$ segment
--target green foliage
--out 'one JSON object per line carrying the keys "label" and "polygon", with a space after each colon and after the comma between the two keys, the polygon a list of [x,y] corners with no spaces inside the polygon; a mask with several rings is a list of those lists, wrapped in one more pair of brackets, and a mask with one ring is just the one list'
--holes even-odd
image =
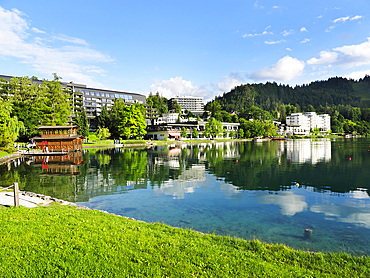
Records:
{"label": "green foliage", "polygon": [[105,104],[99,116],[98,117],[99,126],[103,128],[108,128],[110,124],[109,119],[109,115],[107,107],[107,105]]}
{"label": "green foliage", "polygon": [[192,130],[192,138],[198,138],[199,134],[198,130],[195,128]]}
{"label": "green foliage", "polygon": [[20,122],[16,116],[11,117],[11,113],[12,109],[11,102],[5,101],[0,97],[0,149],[6,150],[10,150],[13,144],[18,138],[19,134],[24,130],[24,126],[22,122]]}
{"label": "green foliage", "polygon": [[75,124],[81,128],[78,130],[78,134],[84,136],[84,137],[88,137],[89,135],[89,128],[87,116],[84,108],[82,108],[82,111],[78,113],[77,114],[76,118],[74,118],[74,124]]}
{"label": "green foliage", "polygon": [[241,136],[239,130],[239,135],[242,137],[246,138],[255,137],[268,137],[275,136],[277,135],[277,131],[275,126],[272,121],[262,120],[258,120],[248,121],[241,117],[240,122],[240,127],[243,131],[244,136]]}
{"label": "green foliage", "polygon": [[126,139],[133,138],[137,138],[142,136],[146,134],[145,114],[143,114],[143,108],[140,104],[136,104],[128,105],[121,99],[116,99],[112,108],[110,111],[110,129],[111,133],[114,138],[124,137]]}
{"label": "green foliage", "polygon": [[110,133],[108,128],[105,128],[99,127],[98,131],[96,133],[97,138],[100,140],[106,139],[107,138],[111,136],[111,133]]}
{"label": "green foliage", "polygon": [[181,116],[181,107],[175,99],[172,103],[172,112],[177,113],[179,113]]}
{"label": "green foliage", "polygon": [[189,230],[174,228],[158,223],[150,224],[96,211],[76,209],[68,206],[56,205],[49,207],[31,209],[25,208],[0,208],[0,248],[2,252],[0,259],[0,275],[5,277],[134,277],[138,276],[149,277],[246,277],[250,276],[263,277],[269,276],[280,277],[366,277],[370,275],[370,257],[354,257],[347,254],[314,254],[302,251],[295,251],[283,245],[264,244],[257,240],[249,241],[225,236],[205,235]]}
{"label": "green foliage", "polygon": [[69,100],[69,96],[68,91],[62,87],[59,81],[60,77],[54,74],[54,80],[50,81],[44,80],[43,85],[41,88],[41,108],[42,114],[40,115],[42,118],[42,125],[62,125],[66,124],[71,113],[71,104]]}
{"label": "green foliage", "polygon": [[244,138],[244,132],[243,128],[240,128],[238,133],[239,137],[240,138]]}
{"label": "green foliage", "polygon": [[205,124],[205,129],[204,133],[208,136],[205,137],[211,136],[210,137],[214,139],[215,138],[220,134],[223,132],[222,125],[222,123],[214,118],[215,117],[211,117],[209,121]]}
{"label": "green foliage", "polygon": [[181,131],[181,137],[186,138],[187,138],[187,130],[184,126]]}
{"label": "green foliage", "polygon": [[149,95],[147,99],[147,104],[153,107],[158,109],[159,115],[160,117],[163,116],[163,113],[168,113],[168,102],[167,98],[163,97],[160,96],[158,92],[154,95],[151,92]]}

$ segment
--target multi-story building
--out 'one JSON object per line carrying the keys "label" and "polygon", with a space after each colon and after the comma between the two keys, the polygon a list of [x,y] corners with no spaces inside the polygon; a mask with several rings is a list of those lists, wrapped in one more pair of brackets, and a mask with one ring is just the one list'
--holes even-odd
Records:
{"label": "multi-story building", "polygon": [[299,113],[293,113],[286,118],[286,122],[285,131],[286,135],[308,135],[315,129],[319,129],[319,133],[324,133],[330,130],[330,116],[327,114],[322,114],[318,115],[314,112],[306,112],[305,114]]}
{"label": "multi-story building", "polygon": [[71,89],[72,92],[76,92],[82,94],[83,100],[83,106],[87,115],[89,122],[90,129],[95,129],[99,126],[96,117],[101,114],[102,109],[106,104],[108,111],[112,107],[115,99],[122,99],[126,104],[130,105],[134,103],[146,104],[146,97],[143,95],[132,93],[110,90],[103,89],[89,88],[86,85],[78,84],[71,82],[67,83],[61,82],[62,85],[66,87]]}
{"label": "multi-story building", "polygon": [[178,96],[174,98],[171,98],[168,102],[168,107],[169,111],[172,111],[174,102],[176,101],[181,107],[183,113],[186,109],[196,115],[201,115],[205,112],[204,111],[203,97],[183,96]]}

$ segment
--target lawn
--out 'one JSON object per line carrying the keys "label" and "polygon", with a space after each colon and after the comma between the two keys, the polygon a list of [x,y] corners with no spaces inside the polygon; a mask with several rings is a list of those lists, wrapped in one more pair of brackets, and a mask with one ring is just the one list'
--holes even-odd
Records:
{"label": "lawn", "polygon": [[68,206],[55,205],[48,207],[41,207],[33,209],[0,207],[0,277],[250,277],[370,277],[370,257],[354,257],[347,254],[316,254],[294,250],[282,245],[264,244],[258,241],[249,241],[230,237],[200,234],[194,231],[170,227],[161,223],[148,224],[97,211],[78,209]]}

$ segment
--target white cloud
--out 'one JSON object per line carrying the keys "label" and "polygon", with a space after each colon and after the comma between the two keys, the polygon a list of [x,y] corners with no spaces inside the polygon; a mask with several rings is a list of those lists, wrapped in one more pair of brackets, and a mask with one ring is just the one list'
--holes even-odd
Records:
{"label": "white cloud", "polygon": [[266,68],[259,70],[252,74],[252,79],[257,80],[270,80],[289,81],[298,76],[301,75],[305,67],[305,63],[295,58],[293,58],[288,55],[282,58],[275,64],[270,67],[271,68]]}
{"label": "white cloud", "polygon": [[337,61],[338,53],[325,51],[321,51],[320,54],[320,58],[312,58],[307,61],[307,64],[313,65],[326,64],[331,64],[336,62]]}
{"label": "white cloud", "polygon": [[358,80],[363,78],[367,75],[369,75],[370,77],[370,70],[364,70],[362,71],[356,71],[346,75],[344,77],[349,79]]}
{"label": "white cloud", "polygon": [[310,39],[306,38],[302,41],[300,42],[302,43],[306,43],[310,41]]}
{"label": "white cloud", "polygon": [[362,19],[363,17],[358,15],[356,16],[355,16],[350,19],[351,21],[356,20]]}
{"label": "white cloud", "polygon": [[54,39],[75,44],[78,44],[87,46],[88,44],[85,40],[78,38],[72,37],[62,34],[53,37]]}
{"label": "white cloud", "polygon": [[312,58],[307,61],[308,64],[315,65],[319,65],[330,66],[334,64],[340,65],[348,68],[361,66],[366,65],[370,65],[370,38],[365,42],[360,44],[354,45],[350,45],[334,48],[333,51],[324,51],[320,52],[320,58]]}
{"label": "white cloud", "polygon": [[[67,81],[71,80],[87,84],[90,86],[102,86],[95,81],[92,74],[102,74],[103,70],[95,65],[95,63],[105,63],[113,61],[108,55],[99,52],[87,46],[87,42],[82,39],[70,37],[66,35],[60,35],[56,37],[50,37],[43,31],[35,27],[31,27],[29,22],[25,18],[26,16],[21,12],[17,10],[6,10],[0,7],[0,57],[15,58],[20,62],[31,65],[36,73],[45,75],[51,77],[51,74],[55,72]],[[44,38],[34,37],[34,33],[39,34],[43,34]],[[52,46],[51,43],[60,43]]]}
{"label": "white cloud", "polygon": [[201,96],[205,97],[209,92],[207,89],[200,87],[194,86],[191,81],[185,80],[181,77],[175,77],[168,80],[164,80],[160,81],[156,79],[153,84],[150,86],[151,92],[155,93],[158,92],[163,96],[167,98],[178,96],[178,95],[183,96]]}
{"label": "white cloud", "polygon": [[354,20],[358,20],[364,17],[361,17],[363,16],[357,15],[352,17],[349,16],[337,18],[338,19],[333,20],[333,23],[344,22],[348,21],[349,20],[353,21]]}
{"label": "white cloud", "polygon": [[351,18],[348,16],[344,17],[341,17],[334,20],[333,19],[333,23],[344,22],[345,22]]}
{"label": "white cloud", "polygon": [[32,27],[31,30],[36,33],[43,34],[47,33],[46,32],[34,27]]}
{"label": "white cloud", "polygon": [[280,7],[278,6],[273,6],[274,9],[278,9]]}
{"label": "white cloud", "polygon": [[286,42],[286,41],[282,39],[283,40],[275,41],[266,41],[263,43],[270,45],[279,44],[285,42]]}
{"label": "white cloud", "polygon": [[292,34],[294,31],[295,30],[291,30],[287,31],[289,30],[284,30],[283,33],[284,38],[285,37]]}
{"label": "white cloud", "polygon": [[287,51],[292,51],[292,49],[290,48],[286,48]]}
{"label": "white cloud", "polygon": [[270,24],[269,27],[268,25],[262,33],[249,33],[242,35],[243,38],[250,37],[254,37],[266,35],[271,35],[274,33],[272,32],[266,31],[271,28]]}
{"label": "white cloud", "polygon": [[235,88],[237,86],[241,85],[243,81],[243,79],[240,75],[236,74],[231,74],[231,75],[223,77],[219,83],[218,84],[218,93],[228,92]]}
{"label": "white cloud", "polygon": [[304,27],[303,26],[300,30],[300,32],[307,32],[307,29]]}

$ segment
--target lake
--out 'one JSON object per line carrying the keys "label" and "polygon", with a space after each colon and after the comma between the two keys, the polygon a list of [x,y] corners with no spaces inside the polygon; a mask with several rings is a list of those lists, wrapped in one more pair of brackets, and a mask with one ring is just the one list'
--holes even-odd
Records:
{"label": "lake", "polygon": [[226,142],[156,146],[150,148],[122,149],[86,149],[81,153],[75,153],[61,157],[26,157],[0,166],[0,186],[7,186],[18,180],[21,189],[55,197],[98,209],[148,222],[162,222],[175,227],[190,228],[201,232],[235,236],[247,239],[258,239],[265,242],[285,244],[296,249],[327,252],[347,252],[357,255],[370,255],[370,140],[366,138],[348,139],[307,139],[261,142]]}

